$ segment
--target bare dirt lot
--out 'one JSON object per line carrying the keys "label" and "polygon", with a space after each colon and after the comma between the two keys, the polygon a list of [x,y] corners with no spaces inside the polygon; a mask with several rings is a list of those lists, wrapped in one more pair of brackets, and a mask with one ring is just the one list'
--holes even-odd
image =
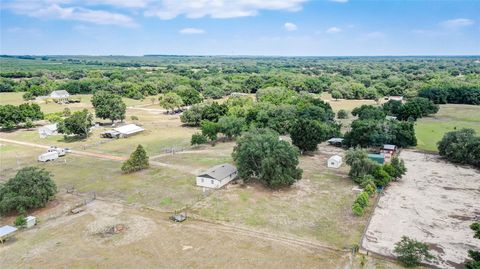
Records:
{"label": "bare dirt lot", "polygon": [[480,219],[480,175],[479,171],[469,167],[459,166],[441,160],[438,156],[410,151],[402,151],[401,156],[405,161],[408,171],[401,181],[392,184],[383,194],[372,218],[362,245],[367,250],[388,256],[392,255],[394,244],[404,235],[426,242],[430,247],[434,255],[438,256],[437,266],[441,268],[459,268],[467,256],[467,250],[480,247],[479,241],[474,239],[469,224]]}

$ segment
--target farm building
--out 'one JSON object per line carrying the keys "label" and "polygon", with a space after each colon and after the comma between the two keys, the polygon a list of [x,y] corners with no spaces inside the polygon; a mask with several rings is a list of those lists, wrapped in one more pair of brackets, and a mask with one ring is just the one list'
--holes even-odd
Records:
{"label": "farm building", "polygon": [[342,146],[344,139],[342,138],[332,138],[326,141],[331,145],[338,146]]}
{"label": "farm building", "polygon": [[42,162],[46,162],[55,160],[59,158],[59,155],[57,151],[52,151],[50,152],[44,153],[38,156],[38,161]]}
{"label": "farm building", "polygon": [[222,164],[213,167],[207,170],[200,174],[196,178],[196,182],[197,186],[205,187],[210,188],[219,188],[225,185],[237,177],[237,168],[230,164]]}
{"label": "farm building", "polygon": [[338,155],[334,155],[330,157],[327,162],[327,166],[331,168],[339,168],[342,164],[342,157]]}
{"label": "farm building", "polygon": [[103,132],[100,136],[107,138],[124,138],[144,131],[144,128],[141,127],[134,124],[129,124],[119,127],[115,128],[109,131]]}
{"label": "farm building", "polygon": [[70,94],[65,90],[56,90],[58,91],[54,91],[50,94],[50,98],[51,98],[57,101],[68,101],[68,99],[70,96]]}
{"label": "farm building", "polygon": [[3,244],[5,240],[13,235],[18,229],[14,227],[7,225],[0,227],[0,242]]}
{"label": "farm building", "polygon": [[55,124],[51,124],[40,127],[38,130],[40,138],[46,138],[47,136],[56,135],[58,134],[58,129],[57,123],[53,123]]}
{"label": "farm building", "polygon": [[385,162],[385,158],[384,154],[368,154],[368,158],[371,160],[380,164],[384,164]]}

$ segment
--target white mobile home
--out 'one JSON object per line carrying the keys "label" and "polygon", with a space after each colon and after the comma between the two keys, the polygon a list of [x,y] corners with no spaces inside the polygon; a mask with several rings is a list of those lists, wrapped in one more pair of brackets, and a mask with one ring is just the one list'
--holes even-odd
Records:
{"label": "white mobile home", "polygon": [[230,164],[221,164],[223,165],[218,165],[211,168],[198,175],[196,178],[196,182],[197,186],[205,187],[210,188],[219,188],[225,185],[237,177],[237,168]]}
{"label": "white mobile home", "polygon": [[0,242],[3,244],[5,240],[9,237],[13,236],[14,234],[18,229],[14,227],[7,225],[0,227]]}
{"label": "white mobile home", "polygon": [[102,133],[101,136],[107,138],[123,138],[131,136],[144,131],[144,128],[141,127],[134,124],[128,124],[123,126],[122,126]]}
{"label": "white mobile home", "polygon": [[342,157],[338,155],[334,155],[330,157],[327,162],[327,166],[331,168],[339,168],[342,164]]}
{"label": "white mobile home", "polygon": [[59,157],[64,156],[66,154],[66,150],[63,148],[59,148],[55,146],[50,147],[47,151],[48,152],[57,152]]}
{"label": "white mobile home", "polygon": [[50,98],[55,99],[53,100],[67,101],[70,96],[70,94],[65,90],[56,90],[58,91],[54,91],[50,94]]}
{"label": "white mobile home", "polygon": [[51,161],[56,159],[60,156],[59,155],[57,151],[54,151],[50,152],[44,153],[39,156],[38,157],[38,161],[43,162]]}

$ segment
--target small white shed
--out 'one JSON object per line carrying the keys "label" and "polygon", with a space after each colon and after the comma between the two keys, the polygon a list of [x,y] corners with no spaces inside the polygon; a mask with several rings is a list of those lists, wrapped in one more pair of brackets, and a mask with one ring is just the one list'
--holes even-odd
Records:
{"label": "small white shed", "polygon": [[46,138],[47,136],[56,135],[58,134],[58,128],[57,123],[53,123],[55,124],[51,124],[40,127],[38,130],[40,138]]}
{"label": "small white shed", "polygon": [[32,216],[29,216],[25,218],[26,222],[26,228],[30,228],[34,226],[35,224],[36,226],[36,217]]}
{"label": "small white shed", "polygon": [[342,164],[342,157],[338,155],[333,155],[328,159],[327,166],[331,168],[339,168]]}
{"label": "small white shed", "polygon": [[54,151],[50,152],[44,153],[38,156],[38,161],[43,162],[53,161],[54,160],[59,158],[59,155],[57,151]]}
{"label": "small white shed", "polygon": [[196,182],[197,186],[205,187],[210,188],[219,188],[225,185],[237,177],[237,168],[230,164],[222,164],[213,167],[200,174],[196,178]]}

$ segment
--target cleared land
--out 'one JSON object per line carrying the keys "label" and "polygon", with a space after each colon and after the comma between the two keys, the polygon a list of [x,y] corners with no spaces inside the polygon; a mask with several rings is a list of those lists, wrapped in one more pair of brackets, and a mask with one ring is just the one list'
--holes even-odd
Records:
{"label": "cleared land", "polygon": [[418,120],[415,126],[415,130],[418,143],[417,148],[423,150],[435,152],[437,151],[437,147],[436,143],[441,140],[445,133],[463,128],[472,128],[476,130],[477,134],[480,134],[480,106],[470,105],[464,105],[449,104],[445,105],[440,105],[440,109],[438,113],[425,118],[422,118]]}
{"label": "cleared land", "polygon": [[439,159],[438,155],[433,155],[403,150],[401,156],[405,161],[408,171],[401,181],[391,184],[383,194],[373,215],[363,242],[363,247],[370,251],[390,256],[395,244],[404,235],[426,242],[438,258],[438,267],[443,268],[460,268],[466,257],[468,249],[480,248],[480,242],[474,238],[469,226],[472,222],[480,220],[480,204],[478,199],[480,195],[480,172],[472,168],[454,165]]}

